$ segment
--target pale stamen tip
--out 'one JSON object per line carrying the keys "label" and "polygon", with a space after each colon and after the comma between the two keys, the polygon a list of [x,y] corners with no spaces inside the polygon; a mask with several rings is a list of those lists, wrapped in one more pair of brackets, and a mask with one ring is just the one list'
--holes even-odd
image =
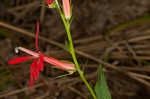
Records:
{"label": "pale stamen tip", "polygon": [[15,49],[15,53],[17,53],[18,55],[19,51],[19,47],[16,47]]}

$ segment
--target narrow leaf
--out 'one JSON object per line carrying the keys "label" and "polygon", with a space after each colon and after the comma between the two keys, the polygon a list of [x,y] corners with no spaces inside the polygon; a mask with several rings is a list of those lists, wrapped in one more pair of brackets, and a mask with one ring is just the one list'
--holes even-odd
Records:
{"label": "narrow leaf", "polygon": [[99,75],[98,73],[98,79],[96,83],[95,88],[94,88],[98,99],[111,99],[111,95],[108,88],[107,84],[105,80],[103,70],[102,72],[102,67],[100,64],[98,71]]}

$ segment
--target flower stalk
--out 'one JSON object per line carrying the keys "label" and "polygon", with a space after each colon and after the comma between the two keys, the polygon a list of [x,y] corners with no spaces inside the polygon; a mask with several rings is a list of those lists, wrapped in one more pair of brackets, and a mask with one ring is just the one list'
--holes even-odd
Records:
{"label": "flower stalk", "polygon": [[74,46],[73,43],[71,34],[70,29],[70,25],[69,20],[66,20],[66,16],[64,14],[66,13],[63,13],[61,9],[57,0],[55,0],[56,4],[57,11],[58,11],[64,24],[68,38],[70,50],[70,52],[72,56],[73,60],[75,64],[75,67],[79,74],[81,78],[89,90],[94,99],[98,99],[97,98],[92,88],[86,79],[83,72],[81,70],[78,62],[77,59],[75,52]]}

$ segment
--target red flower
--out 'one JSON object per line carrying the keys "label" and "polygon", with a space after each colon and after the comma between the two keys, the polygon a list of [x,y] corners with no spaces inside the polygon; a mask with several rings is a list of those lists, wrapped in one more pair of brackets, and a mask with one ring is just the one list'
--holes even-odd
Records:
{"label": "red flower", "polygon": [[74,64],[69,63],[65,62],[62,62],[58,60],[51,57],[46,56],[39,51],[38,44],[39,28],[39,24],[37,21],[37,28],[36,37],[35,44],[36,48],[36,52],[34,52],[25,48],[21,47],[17,47],[16,50],[16,51],[20,50],[29,54],[33,56],[28,56],[24,57],[16,58],[12,60],[8,61],[8,64],[14,64],[22,62],[26,60],[32,59],[36,59],[32,62],[31,66],[30,71],[30,85],[32,88],[33,84],[33,80],[37,80],[39,76],[40,71],[43,71],[44,69],[44,62],[50,63],[51,64],[61,69],[67,70],[69,73],[73,73],[73,72],[75,69]]}
{"label": "red flower", "polygon": [[46,0],[47,5],[49,5],[55,0]]}

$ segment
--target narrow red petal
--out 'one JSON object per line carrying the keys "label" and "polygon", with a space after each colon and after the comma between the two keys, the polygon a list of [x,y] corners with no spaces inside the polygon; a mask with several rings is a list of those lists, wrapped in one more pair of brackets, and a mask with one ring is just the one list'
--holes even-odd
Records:
{"label": "narrow red petal", "polygon": [[44,69],[44,62],[43,55],[40,54],[39,60],[40,58],[40,63],[41,69],[39,70],[43,71]]}
{"label": "narrow red petal", "polygon": [[8,61],[8,64],[14,64],[22,62],[26,60],[32,59],[36,57],[33,56],[29,56],[25,57],[22,57],[16,58],[12,60]]}
{"label": "narrow red petal", "polygon": [[30,85],[31,89],[34,84],[33,81],[33,76],[31,71],[30,73]]}
{"label": "narrow red petal", "polygon": [[37,67],[37,61],[39,60],[34,60],[31,65],[33,75],[33,79],[36,80],[38,79],[39,75],[39,71]]}
{"label": "narrow red petal", "polygon": [[34,69],[35,65],[35,61],[33,61],[31,65],[31,74],[34,80],[35,76],[36,78],[35,69],[34,71],[35,67]]}
{"label": "narrow red petal", "polygon": [[36,75],[35,79],[36,81],[39,77],[39,71],[37,67],[35,70]]}
{"label": "narrow red petal", "polygon": [[37,62],[37,66],[39,71],[43,71],[44,69],[44,61],[43,56],[39,51],[39,55],[40,55]]}
{"label": "narrow red petal", "polygon": [[42,71],[42,65],[39,58],[37,65],[38,70],[41,71]]}
{"label": "narrow red petal", "polygon": [[31,65],[30,70],[30,86],[31,88],[34,84],[33,79],[34,78],[33,69]]}
{"label": "narrow red petal", "polygon": [[30,69],[30,77],[31,75],[33,79],[35,76],[34,69],[33,64],[34,66],[34,62],[32,62]]}

